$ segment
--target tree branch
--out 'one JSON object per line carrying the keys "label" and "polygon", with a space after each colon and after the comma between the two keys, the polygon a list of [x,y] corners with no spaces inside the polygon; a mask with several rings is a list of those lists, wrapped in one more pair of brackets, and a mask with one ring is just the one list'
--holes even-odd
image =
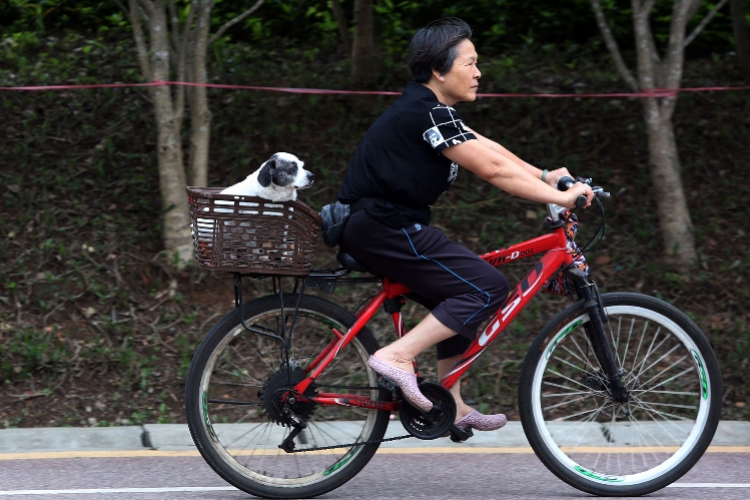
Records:
{"label": "tree branch", "polygon": [[251,14],[257,10],[264,2],[264,0],[258,0],[252,7],[240,15],[229,21],[222,26],[208,41],[209,46],[213,43],[220,37],[231,27],[247,18]]}
{"label": "tree branch", "polygon": [[730,0],[730,9],[732,20],[733,33],[734,35],[739,65],[743,72],[745,80],[750,82],[750,30],[745,15],[744,0]]}
{"label": "tree branch", "polygon": [[[177,81],[185,81],[186,67],[186,59],[187,47],[190,41],[191,28],[193,21],[195,9],[192,4],[180,39],[181,42],[178,48],[177,66]],[[184,86],[180,85],[176,91],[175,104],[177,119],[181,121],[184,115],[185,103],[185,94],[186,90]]]}
{"label": "tree branch", "polygon": [[690,0],[688,1],[692,2],[689,8],[688,13],[688,19],[692,19],[698,11],[703,1],[704,0]]}
{"label": "tree branch", "polygon": [[638,83],[624,61],[616,41],[613,36],[603,12],[601,6],[600,0],[590,0],[591,5],[595,15],[598,26],[607,47],[613,58],[618,71],[621,76],[633,91],[637,92],[639,87]]}
{"label": "tree branch", "polygon": [[[690,17],[690,13],[694,8],[696,0],[675,1],[671,18],[669,42],[662,69],[665,81],[661,85],[666,88],[675,89],[680,87],[683,72],[684,62],[685,33]],[[671,119],[677,100],[677,95],[662,98],[660,105],[661,114],[664,119]]]}
{"label": "tree branch", "polygon": [[175,0],[169,0],[168,5],[169,14],[172,27],[171,29],[172,33],[172,48],[175,53],[179,50],[180,44],[180,40],[179,19],[176,7]]}
{"label": "tree branch", "polygon": [[127,14],[125,15],[129,15],[129,11],[119,0],[115,0],[115,1],[120,8]]}
{"label": "tree branch", "polygon": [[[636,54],[637,58],[638,76],[638,82],[641,89],[653,89],[656,85],[657,75],[660,64],[656,62],[659,56],[655,54],[655,48],[649,22],[649,16],[650,10],[653,6],[653,1],[649,6],[640,4],[639,0],[631,0]],[[646,15],[642,15],[645,11]]]}
{"label": "tree branch", "polygon": [[684,40],[684,46],[686,47],[697,37],[710,21],[714,18],[716,14],[729,0],[721,0],[721,1],[714,6],[714,7],[699,24],[688,37]]}
{"label": "tree branch", "polygon": [[131,23],[133,30],[139,64],[144,78],[147,82],[152,80],[152,74],[148,58],[148,54],[138,11],[139,12],[137,0],[129,0],[130,9],[128,13],[130,17]]}
{"label": "tree branch", "polygon": [[638,8],[636,14],[640,16],[649,17],[655,3],[655,0],[644,0],[643,4],[638,5]]}
{"label": "tree branch", "polygon": [[148,14],[149,16],[153,16],[155,7],[154,5],[151,1],[145,0],[139,0],[138,2],[144,9]]}
{"label": "tree branch", "polygon": [[349,36],[349,30],[347,20],[341,4],[340,0],[331,0],[332,8],[339,32],[347,57],[351,57],[351,52],[352,48]]}

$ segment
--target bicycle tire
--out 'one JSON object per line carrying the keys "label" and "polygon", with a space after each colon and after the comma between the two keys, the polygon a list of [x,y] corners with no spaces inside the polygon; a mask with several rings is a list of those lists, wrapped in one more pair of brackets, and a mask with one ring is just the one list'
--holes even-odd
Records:
{"label": "bicycle tire", "polygon": [[[302,295],[290,344],[290,361],[284,364],[279,341],[246,330],[241,324],[239,311],[235,309],[218,322],[207,335],[194,355],[187,378],[185,394],[186,415],[192,437],[203,458],[222,478],[242,491],[265,498],[309,498],[331,491],[348,481],[366,465],[378,448],[380,443],[306,452],[307,448],[337,446],[354,442],[378,441],[383,438],[389,421],[389,412],[334,405],[324,406],[306,403],[299,410],[309,426],[295,439],[296,451],[288,454],[277,447],[293,428],[278,424],[282,419],[277,411],[278,404],[274,398],[289,386],[289,377],[294,377],[296,383],[306,376],[303,369],[335,336],[334,329],[344,334],[355,321],[355,317],[334,303],[314,296]],[[376,374],[367,364],[368,357],[380,347],[371,332],[365,327],[340,353],[316,381],[313,392],[327,385],[368,387],[359,392],[379,401],[391,401],[391,394],[378,387]],[[242,305],[242,313],[246,326],[280,334],[281,304],[279,296],[267,296]],[[284,312],[287,328],[292,319],[299,295],[284,295]],[[356,389],[329,390],[354,394]]]}
{"label": "bicycle tire", "polygon": [[600,496],[639,496],[664,488],[681,477],[700,459],[713,438],[721,413],[722,385],[719,364],[709,342],[695,323],[677,309],[661,300],[635,293],[612,293],[601,296],[609,320],[604,325],[631,400],[623,406],[608,396],[606,381],[583,328],[588,318],[581,300],[567,308],[552,319],[535,339],[524,361],[519,389],[519,409],[524,430],[534,451],[547,468],[562,480],[581,491]]}

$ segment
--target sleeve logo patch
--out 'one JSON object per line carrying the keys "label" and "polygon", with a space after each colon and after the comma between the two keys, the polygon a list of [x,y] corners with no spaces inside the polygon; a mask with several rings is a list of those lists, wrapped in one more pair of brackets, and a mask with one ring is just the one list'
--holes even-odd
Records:
{"label": "sleeve logo patch", "polygon": [[444,142],[443,134],[439,131],[437,125],[427,130],[423,135],[423,139],[429,143],[434,149]]}

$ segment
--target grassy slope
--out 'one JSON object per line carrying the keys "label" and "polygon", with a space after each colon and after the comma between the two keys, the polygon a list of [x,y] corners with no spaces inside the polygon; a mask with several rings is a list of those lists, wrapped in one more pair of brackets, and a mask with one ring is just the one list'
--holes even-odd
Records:
{"label": "grassy slope", "polygon": [[[28,93],[1,92],[4,137],[0,153],[0,234],[0,426],[97,425],[182,421],[181,384],[192,355],[205,330],[232,306],[231,278],[192,270],[175,274],[159,256],[159,208],[152,107],[144,90],[127,89]],[[662,297],[691,314],[712,340],[725,371],[725,418],[747,418],[750,375],[750,319],[745,305],[750,298],[748,243],[750,194],[744,160],[750,140],[750,100],[747,93],[682,95],[674,118],[687,191],[702,263],[688,275],[672,272],[661,264],[657,217],[648,174],[646,141],[639,102],[623,99],[484,99],[458,108],[469,124],[541,168],[565,167],[603,183],[615,196],[606,203],[608,231],[604,242],[588,257],[603,291],[636,290]],[[296,152],[316,174],[316,185],[300,197],[315,209],[333,199],[353,150],[371,122],[394,100],[388,97],[299,96],[254,92],[209,91],[214,118],[211,157],[211,184],[222,186],[242,178],[275,151]],[[0,85],[136,80],[137,75],[128,40],[98,44],[71,37],[1,48]],[[505,196],[464,172],[435,208],[434,223],[478,253],[538,235],[543,231],[543,206]],[[606,58],[590,62],[565,54],[534,54],[525,52],[484,63],[483,91],[622,91]],[[345,65],[315,53],[279,50],[260,53],[246,47],[217,48],[213,80],[226,83],[351,89]],[[527,347],[544,322],[567,304],[563,298],[543,297],[535,301],[474,369],[465,384],[479,408],[503,410],[514,417],[517,376]],[[733,83],[737,78],[732,61],[690,61],[685,86]],[[373,290],[340,288],[332,299],[353,309]],[[398,90],[407,77],[400,67],[383,74],[381,89]],[[592,234],[597,221],[593,214],[582,216],[582,239]],[[270,285],[265,280],[247,283],[247,295],[267,293]],[[519,262],[503,269],[518,280],[531,262]],[[389,331],[388,319],[379,317],[373,331]],[[322,247],[319,264],[328,264],[332,254]],[[432,354],[426,354],[423,365],[432,374]],[[410,306],[412,323],[424,312]]]}

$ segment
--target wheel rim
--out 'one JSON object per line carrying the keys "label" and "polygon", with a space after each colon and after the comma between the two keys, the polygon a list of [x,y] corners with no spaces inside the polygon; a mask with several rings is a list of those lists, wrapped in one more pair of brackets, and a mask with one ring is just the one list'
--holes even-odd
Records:
{"label": "wheel rim", "polygon": [[[249,332],[239,325],[228,333],[211,354],[200,382],[201,405],[200,412],[202,426],[214,452],[237,473],[257,483],[275,487],[300,487],[314,484],[338,474],[363,450],[363,445],[305,452],[287,453],[277,447],[289,435],[291,428],[274,422],[263,406],[262,387],[282,368],[279,344],[276,340]],[[297,450],[326,447],[366,441],[373,431],[378,412],[359,408],[315,405],[307,422],[308,426],[295,440]],[[332,330],[345,331],[339,322],[318,312],[300,309],[296,318],[290,358],[298,371],[303,370],[325,347],[335,335]],[[342,386],[377,387],[375,375],[366,364],[369,355],[357,337],[341,352],[316,382],[321,389],[326,384]],[[265,329],[277,335],[280,330],[280,311],[272,311],[244,320],[251,327]],[[373,399],[377,398],[377,390],[352,390],[343,392],[368,395]],[[328,391],[342,392],[341,388]]]}
{"label": "wheel rim", "polygon": [[606,396],[601,371],[583,329],[589,317],[583,314],[569,322],[551,336],[552,341],[546,346],[535,371],[532,396],[535,425],[547,447],[559,462],[576,475],[599,484],[634,485],[655,479],[674,469],[695,446],[707,423],[711,396],[711,386],[706,365],[696,344],[680,326],[665,316],[649,309],[635,306],[615,306],[606,308],[610,323],[605,326],[618,365],[625,374],[623,381],[634,399],[622,406]]}

